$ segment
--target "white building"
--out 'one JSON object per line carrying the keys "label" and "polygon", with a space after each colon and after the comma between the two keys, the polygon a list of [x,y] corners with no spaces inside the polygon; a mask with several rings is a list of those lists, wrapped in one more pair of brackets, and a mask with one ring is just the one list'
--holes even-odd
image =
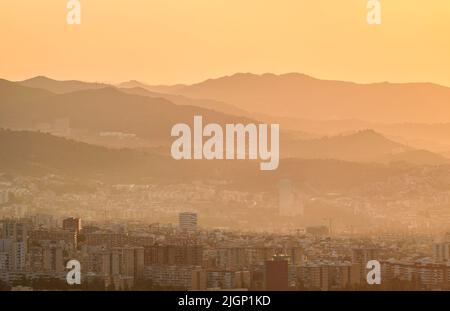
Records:
{"label": "white building", "polygon": [[7,191],[0,191],[0,205],[5,204],[9,202],[9,192]]}
{"label": "white building", "polygon": [[196,213],[192,213],[186,212],[184,213],[180,213],[179,216],[179,226],[181,230],[186,231],[195,231],[197,228],[197,215]]}
{"label": "white building", "polygon": [[282,216],[292,216],[303,215],[304,211],[304,207],[303,200],[302,196],[296,191],[294,185],[290,179],[281,179],[278,184],[278,196],[279,214]]}
{"label": "white building", "polygon": [[450,261],[450,242],[444,242],[440,243],[437,243],[433,245],[433,255],[434,261],[438,263]]}
{"label": "white building", "polygon": [[26,262],[27,250],[26,244],[23,242],[16,242],[10,239],[0,239],[0,270],[7,270],[20,271],[25,270],[26,266]]}

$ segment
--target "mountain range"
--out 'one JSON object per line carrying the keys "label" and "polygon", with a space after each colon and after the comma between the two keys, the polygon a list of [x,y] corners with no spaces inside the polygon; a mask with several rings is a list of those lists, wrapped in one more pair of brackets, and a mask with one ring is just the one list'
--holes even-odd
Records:
{"label": "mountain range", "polygon": [[53,93],[60,94],[92,89],[99,89],[111,86],[110,85],[102,83],[85,82],[81,81],[73,80],[62,81],[51,79],[47,77],[43,76],[38,76],[20,82],[21,85],[33,88],[37,88],[47,90]]}
{"label": "mountain range", "polygon": [[450,88],[428,83],[390,83],[386,82],[369,84],[360,84],[349,82],[317,79],[303,74],[293,73],[280,75],[270,74],[257,75],[248,73],[239,73],[234,75],[209,80],[191,85],[157,86],[147,86],[147,89],[157,92],[187,96],[191,98],[206,98],[225,102],[250,112],[273,116],[290,117],[319,120],[336,119],[356,119],[375,122],[387,122],[391,123],[406,122],[422,122],[429,123],[448,122],[450,118]]}
{"label": "mountain range", "polygon": [[[94,136],[101,132],[118,132],[135,134],[164,155],[168,155],[168,145],[171,141],[170,130],[175,123],[190,123],[194,115],[202,115],[207,122],[226,123],[256,123],[265,118],[288,120],[300,127],[312,129],[315,134],[289,128],[283,131],[281,146],[281,155],[285,158],[321,159],[335,159],[347,161],[388,163],[394,161],[418,164],[440,165],[448,163],[447,157],[410,145],[407,140],[389,138],[373,130],[367,130],[381,124],[367,121],[351,120],[314,120],[273,117],[259,113],[252,113],[216,99],[189,97],[183,93],[188,93],[193,96],[190,88],[196,89],[200,86],[179,85],[168,87],[152,87],[136,81],[131,81],[114,86],[101,83],[92,83],[77,81],[59,81],[41,76],[19,82],[0,80],[0,126],[15,129],[36,129],[41,123],[50,123],[62,118],[70,119],[70,128],[86,131]],[[206,81],[201,85],[215,85],[226,80],[243,79],[243,88],[247,80],[259,85],[260,80],[292,79],[294,81],[320,81],[309,77],[296,74],[280,76],[270,75],[259,76],[240,74],[230,77]],[[333,123],[336,129],[345,128],[347,133],[326,135],[320,126],[326,127]],[[276,86],[268,86],[259,90],[263,93]],[[211,96],[212,92],[204,95]]]}
{"label": "mountain range", "polygon": [[[310,137],[337,134],[369,128],[387,136],[391,139],[450,156],[450,138],[447,134],[450,129],[450,88],[429,83],[387,83],[359,84],[350,82],[323,80],[314,78],[303,74],[293,73],[281,75],[267,74],[260,75],[239,73],[234,75],[204,81],[193,85],[151,86],[140,83],[141,87],[151,91],[182,95],[191,98],[207,98],[222,102],[242,110],[243,115],[270,123],[280,123],[282,128],[307,133]],[[215,107],[216,110],[227,112],[227,107]]]}
{"label": "mountain range", "polygon": [[153,145],[166,144],[171,140],[170,131],[173,125],[177,123],[190,123],[195,115],[202,115],[206,121],[213,120],[217,123],[222,124],[237,122],[245,123],[252,122],[248,119],[227,115],[216,111],[194,106],[177,105],[161,97],[154,98],[126,93],[117,88],[110,86],[102,88],[91,88],[60,94],[56,94],[46,90],[27,87],[21,84],[0,79],[0,126],[9,128],[32,129],[43,123],[52,123],[61,118],[70,118],[70,127],[96,133],[101,132],[115,132],[132,133],[146,140]]}
{"label": "mountain range", "polygon": [[65,176],[116,183],[165,182],[179,182],[200,180],[221,179],[229,182],[229,186],[238,189],[256,189],[270,191],[274,191],[274,187],[281,178],[289,178],[300,185],[307,186],[330,191],[347,189],[369,183],[381,181],[393,176],[399,176],[409,172],[413,167],[371,163],[358,163],[335,160],[305,159],[287,159],[281,162],[278,170],[261,173],[258,168],[258,162],[254,161],[176,161],[171,158],[130,149],[117,150],[88,144],[39,132],[0,130],[0,172],[17,175],[21,174],[35,176],[44,176],[48,174],[59,174]]}

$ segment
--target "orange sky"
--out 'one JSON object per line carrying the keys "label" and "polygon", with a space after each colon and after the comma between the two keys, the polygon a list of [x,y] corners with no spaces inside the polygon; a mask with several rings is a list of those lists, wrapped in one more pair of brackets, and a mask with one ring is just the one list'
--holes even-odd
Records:
{"label": "orange sky", "polygon": [[450,0],[382,0],[382,26],[369,26],[366,22],[366,0],[132,0],[82,0],[82,25],[66,25],[66,0],[0,0],[0,77],[13,80],[23,79],[36,75],[46,75],[60,79],[78,79],[113,82],[135,79],[150,83],[196,82],[205,79],[240,72],[265,73],[303,72],[317,77],[361,82],[382,81],[404,82],[417,81],[428,81],[450,86]]}

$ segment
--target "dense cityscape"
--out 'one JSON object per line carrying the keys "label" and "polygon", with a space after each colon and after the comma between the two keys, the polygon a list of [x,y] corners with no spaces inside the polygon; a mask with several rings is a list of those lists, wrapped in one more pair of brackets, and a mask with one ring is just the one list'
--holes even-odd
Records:
{"label": "dense cityscape", "polygon": [[[216,184],[198,183],[179,185],[101,185],[97,183],[77,185],[75,181],[52,175],[41,178],[28,178],[3,175],[0,194],[0,288],[6,290],[292,290],[450,290],[450,236],[443,230],[445,223],[440,222],[440,227],[430,227],[431,217],[403,217],[404,226],[391,227],[387,220],[383,228],[379,223],[384,220],[383,209],[377,209],[376,215],[370,204],[363,204],[357,199],[335,193],[312,197],[301,197],[289,180],[281,180],[276,193],[248,193],[223,189]],[[319,206],[317,202],[325,201],[328,205],[346,207],[357,220],[365,220],[362,226],[345,224],[337,217],[320,218],[315,223],[307,210]],[[67,285],[67,262],[74,259],[80,261],[82,280],[80,285]],[[368,285],[366,278],[367,272],[366,263],[371,260],[378,260],[381,265],[381,285]],[[204,206],[220,203],[230,206],[229,210],[217,208],[214,215]],[[278,230],[269,230],[267,224],[285,221],[286,226]],[[445,205],[449,199],[441,192],[442,202],[434,201],[433,206]],[[266,212],[259,215],[253,212],[255,206]],[[252,220],[246,216],[245,209],[255,214]],[[265,224],[258,231],[255,223]]]}

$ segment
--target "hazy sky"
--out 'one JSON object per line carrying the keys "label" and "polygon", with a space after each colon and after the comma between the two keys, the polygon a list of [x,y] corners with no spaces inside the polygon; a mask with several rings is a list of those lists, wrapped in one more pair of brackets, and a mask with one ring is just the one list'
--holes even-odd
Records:
{"label": "hazy sky", "polygon": [[0,77],[13,80],[23,79],[37,75],[46,75],[60,79],[78,79],[114,82],[135,79],[151,83],[163,83],[194,82],[237,72],[272,73],[300,72],[318,77],[361,82],[382,81],[408,82],[413,81],[428,81],[450,86],[450,0],[382,0],[382,26],[371,26],[366,23],[366,0],[125,0],[82,0],[82,25],[70,25],[66,24],[67,0],[0,0]]}

